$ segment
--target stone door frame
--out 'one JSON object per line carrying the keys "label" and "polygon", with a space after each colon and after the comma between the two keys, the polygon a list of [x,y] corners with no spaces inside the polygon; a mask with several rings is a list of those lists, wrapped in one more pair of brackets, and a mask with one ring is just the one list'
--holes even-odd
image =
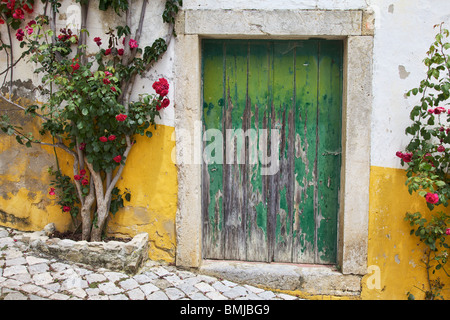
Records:
{"label": "stone door frame", "polygon": [[367,258],[370,168],[372,93],[373,35],[374,16],[371,12],[363,10],[220,10],[186,10],[179,13],[175,30],[177,34],[175,41],[175,122],[176,158],[178,173],[178,204],[176,220],[177,243],[176,254],[176,266],[199,268],[202,263],[201,187],[202,168],[200,155],[202,154],[201,131],[197,124],[202,121],[201,38],[250,39],[306,39],[310,38],[341,39],[344,43],[344,80],[342,131],[342,151],[340,210],[338,222],[338,268],[342,274],[363,275],[367,273]]}

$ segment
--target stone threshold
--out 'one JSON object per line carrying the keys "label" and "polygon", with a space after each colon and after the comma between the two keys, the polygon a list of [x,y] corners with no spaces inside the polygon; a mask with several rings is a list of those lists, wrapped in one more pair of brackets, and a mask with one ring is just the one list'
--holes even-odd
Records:
{"label": "stone threshold", "polygon": [[148,259],[148,242],[149,240],[148,233],[140,233],[134,236],[133,239],[127,242],[116,241],[100,242],[75,241],[69,239],[49,238],[48,233],[49,225],[41,231],[31,232],[22,232],[21,241],[25,243],[31,250],[63,260],[90,265],[94,267],[110,269],[111,270],[124,272],[128,274],[136,274],[143,265]]}
{"label": "stone threshold", "polygon": [[274,290],[299,291],[308,295],[359,296],[361,293],[361,276],[351,274],[345,275],[338,271],[334,266],[322,265],[305,265],[281,263],[265,263],[222,260],[203,260],[201,265],[198,269],[199,273],[220,278],[225,278],[231,281],[248,284]]}

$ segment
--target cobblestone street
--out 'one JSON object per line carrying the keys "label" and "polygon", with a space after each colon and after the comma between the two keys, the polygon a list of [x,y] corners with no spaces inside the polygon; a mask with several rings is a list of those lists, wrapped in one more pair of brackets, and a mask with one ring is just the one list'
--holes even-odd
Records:
{"label": "cobblestone street", "polygon": [[229,281],[178,269],[172,266],[159,265],[149,260],[136,276],[101,268],[95,269],[90,266],[67,262],[44,256],[30,250],[28,246],[21,241],[22,232],[0,227],[0,300],[294,300],[299,298],[290,295],[266,290],[245,284],[239,284]]}

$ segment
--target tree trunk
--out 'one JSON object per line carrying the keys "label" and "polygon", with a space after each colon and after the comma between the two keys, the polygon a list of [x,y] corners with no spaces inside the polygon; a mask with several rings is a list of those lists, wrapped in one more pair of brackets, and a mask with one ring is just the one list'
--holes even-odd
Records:
{"label": "tree trunk", "polygon": [[91,241],[95,241],[98,242],[102,241],[102,227],[100,225],[97,227],[96,228],[93,224],[91,234]]}
{"label": "tree trunk", "polygon": [[[92,222],[91,215],[92,209],[91,211],[92,206],[94,203],[95,199],[94,192],[90,192],[88,196],[86,197],[83,205],[81,209],[82,229],[82,240],[90,241],[91,235],[91,226]],[[93,187],[92,184],[91,187]]]}
{"label": "tree trunk", "polygon": [[104,199],[99,201],[99,199],[97,199],[97,223],[96,225],[92,225],[91,234],[91,241],[102,241],[102,234],[109,211],[109,207],[107,204],[109,203],[108,199]]}

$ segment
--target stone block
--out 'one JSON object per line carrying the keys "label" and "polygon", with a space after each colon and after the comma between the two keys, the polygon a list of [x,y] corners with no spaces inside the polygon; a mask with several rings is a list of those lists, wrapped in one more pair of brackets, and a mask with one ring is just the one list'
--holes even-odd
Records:
{"label": "stone block", "polygon": [[[362,12],[359,10],[269,10],[265,11],[257,10],[185,10],[184,29],[186,35],[193,34],[223,35],[286,36],[319,36],[323,35],[330,36],[338,36],[361,35]],[[217,23],[217,21],[226,21],[226,23]]]}
{"label": "stone block", "polygon": [[134,275],[148,258],[148,233],[143,233],[137,234],[131,241],[127,242],[114,241],[106,242],[73,241],[68,239],[49,238],[44,231],[27,234],[23,237],[24,241],[32,250],[77,263],[81,263],[117,271],[121,271]]}

